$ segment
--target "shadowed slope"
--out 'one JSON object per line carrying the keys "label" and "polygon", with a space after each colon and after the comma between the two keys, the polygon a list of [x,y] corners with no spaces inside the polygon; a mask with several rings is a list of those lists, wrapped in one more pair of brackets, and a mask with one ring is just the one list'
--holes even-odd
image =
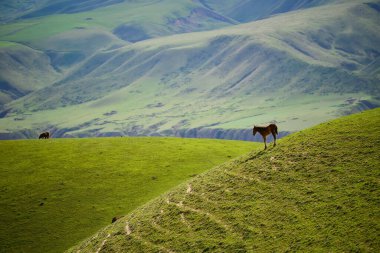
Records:
{"label": "shadowed slope", "polygon": [[326,4],[331,4],[335,2],[344,2],[341,0],[290,0],[292,1],[286,0],[198,0],[206,6],[234,19],[240,22],[248,22],[254,20],[263,19],[276,14],[308,8],[319,6]]}
{"label": "shadowed slope", "polygon": [[28,0],[16,1],[9,0],[5,1],[1,1],[0,6],[0,21],[10,21],[16,19],[22,19],[45,16],[54,14],[59,13],[73,13],[86,11],[95,9],[122,2],[124,0],[84,0],[80,1],[72,0],[57,0],[53,1],[39,0],[30,1]]}
{"label": "shadowed slope", "polygon": [[[0,2],[0,20],[10,22],[0,24],[0,57],[1,61],[0,70],[0,106],[27,94],[23,89],[18,89],[20,85],[39,85],[39,87],[51,85],[58,79],[56,73],[44,70],[53,68],[60,73],[59,79],[63,78],[81,62],[90,57],[96,52],[102,54],[104,50],[114,49],[141,40],[174,34],[208,30],[228,26],[237,22],[217,14],[198,3],[185,0],[177,1],[164,0],[154,1],[150,0],[136,1],[111,0],[107,1],[91,0],[80,1],[66,0],[48,1],[44,0],[34,1],[14,1]],[[13,58],[7,56],[16,54],[19,61],[24,62],[31,58],[30,54],[36,49],[39,53],[39,59],[34,66],[29,66],[33,70],[26,70],[22,65],[14,63]],[[15,47],[11,50],[6,44],[20,43],[20,47]],[[37,68],[41,69],[42,74],[34,70]],[[31,52],[25,53],[27,47]],[[35,79],[36,75],[43,76]]]}
{"label": "shadowed slope", "polygon": [[380,216],[379,197],[379,155],[380,109],[375,109],[322,124],[283,139],[276,148],[271,148],[267,151],[255,152],[215,168],[199,176],[133,212],[72,249],[68,252],[198,252],[202,251],[223,252],[266,252],[305,251],[340,252],[354,251],[375,252],[380,251],[379,238],[379,220]]}
{"label": "shadowed slope", "polygon": [[7,42],[0,42],[0,108],[6,103],[23,96],[31,92],[44,87],[53,82],[61,77],[60,73],[50,65],[50,58],[42,52],[17,43]]}

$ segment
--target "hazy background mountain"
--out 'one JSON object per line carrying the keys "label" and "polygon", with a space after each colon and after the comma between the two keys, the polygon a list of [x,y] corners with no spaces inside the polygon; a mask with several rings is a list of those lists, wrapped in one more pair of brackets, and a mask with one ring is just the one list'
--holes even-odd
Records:
{"label": "hazy background mountain", "polygon": [[0,124],[1,138],[35,137],[36,132],[47,129],[57,136],[140,135],[171,135],[198,137],[249,139],[251,125],[277,122],[283,132],[295,131],[338,116],[378,106],[380,99],[380,36],[378,32],[380,1],[290,1],[238,0],[160,1],[62,1],[1,1],[0,6],[10,9],[1,13],[0,40],[0,102],[2,109]]}

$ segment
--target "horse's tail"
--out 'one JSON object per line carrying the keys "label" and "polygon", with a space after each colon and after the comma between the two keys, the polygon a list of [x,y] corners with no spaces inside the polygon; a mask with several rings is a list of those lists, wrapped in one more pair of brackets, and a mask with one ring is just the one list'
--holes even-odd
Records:
{"label": "horse's tail", "polygon": [[277,136],[278,134],[278,128],[275,124],[275,132]]}

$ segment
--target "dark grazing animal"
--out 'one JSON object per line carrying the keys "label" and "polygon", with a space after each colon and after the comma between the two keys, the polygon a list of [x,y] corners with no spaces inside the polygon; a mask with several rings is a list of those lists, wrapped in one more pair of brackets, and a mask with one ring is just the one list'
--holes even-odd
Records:
{"label": "dark grazing animal", "polygon": [[50,133],[48,132],[44,132],[39,135],[39,139],[49,139],[50,135]]}
{"label": "dark grazing animal", "polygon": [[112,222],[110,223],[113,223],[120,219],[124,217],[125,216],[116,216],[112,218]]}
{"label": "dark grazing animal", "polygon": [[274,124],[270,124],[269,126],[263,127],[254,126],[253,131],[253,133],[254,137],[256,133],[259,132],[263,138],[265,146],[265,149],[267,149],[266,138],[267,135],[272,134],[274,138],[274,146],[276,146],[276,135],[278,135],[278,129],[276,125]]}

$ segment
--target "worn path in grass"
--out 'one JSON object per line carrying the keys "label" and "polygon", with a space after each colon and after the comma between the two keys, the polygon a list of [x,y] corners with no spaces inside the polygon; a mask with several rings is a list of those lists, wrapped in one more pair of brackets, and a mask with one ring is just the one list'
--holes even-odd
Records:
{"label": "worn path in grass", "polygon": [[257,148],[262,148],[262,144],[245,142],[197,139],[163,138],[94,138],[90,139],[60,139],[36,140],[0,141],[0,223],[0,252],[61,252],[82,240],[111,222],[112,217],[123,215],[182,182],[206,170],[233,158]]}
{"label": "worn path in grass", "polygon": [[271,147],[265,151],[254,151],[247,155],[226,163],[204,173],[182,184],[166,194],[140,207],[114,224],[107,227],[68,251],[71,252],[108,252],[281,252],[380,252],[380,246],[380,160],[380,108],[358,114],[334,120],[283,138],[275,148]]}

